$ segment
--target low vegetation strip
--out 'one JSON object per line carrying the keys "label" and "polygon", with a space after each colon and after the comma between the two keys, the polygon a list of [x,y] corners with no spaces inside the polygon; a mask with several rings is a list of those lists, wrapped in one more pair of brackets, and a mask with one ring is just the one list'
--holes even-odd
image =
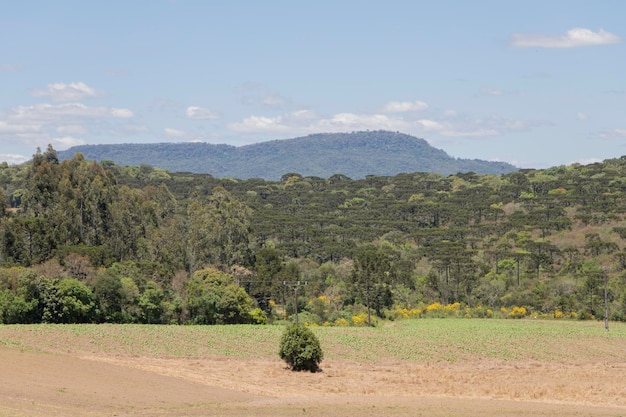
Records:
{"label": "low vegetation strip", "polygon": [[[611,323],[610,331],[606,332],[602,323],[597,321],[517,320],[449,319],[413,319],[384,323],[376,327],[312,327],[313,331],[319,339],[327,361],[348,361],[365,364],[406,361],[422,364],[457,363],[472,361],[534,361],[546,363],[576,363],[581,361],[603,363],[626,363],[626,323]],[[244,359],[273,360],[278,358],[278,345],[283,326],[238,325],[192,326],[160,325],[96,325],[88,324],[66,325],[37,324],[33,325],[0,325],[0,346],[38,352],[65,353],[81,356],[133,356],[163,358],[216,358],[227,357]]]}

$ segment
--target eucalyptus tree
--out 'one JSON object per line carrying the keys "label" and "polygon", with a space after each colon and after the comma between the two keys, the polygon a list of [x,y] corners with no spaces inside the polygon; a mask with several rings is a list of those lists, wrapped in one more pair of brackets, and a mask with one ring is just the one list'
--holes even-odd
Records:
{"label": "eucalyptus tree", "polygon": [[252,264],[251,219],[251,209],[245,204],[222,187],[214,187],[212,194],[205,199],[198,198],[189,205],[187,211],[188,260],[190,271],[194,271],[206,265],[222,265],[229,268],[235,265],[242,265],[246,266]]}

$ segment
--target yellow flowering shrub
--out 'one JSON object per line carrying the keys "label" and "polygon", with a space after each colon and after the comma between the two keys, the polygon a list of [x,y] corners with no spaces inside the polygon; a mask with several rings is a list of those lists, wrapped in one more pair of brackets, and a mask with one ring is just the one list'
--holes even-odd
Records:
{"label": "yellow flowering shrub", "polygon": [[460,311],[461,305],[459,302],[454,302],[456,303],[445,305],[443,308],[444,311],[449,312],[454,312],[456,313]]}
{"label": "yellow flowering shrub", "polygon": [[[415,308],[409,309],[405,307],[397,307],[391,311],[393,319],[429,318],[430,317],[443,318],[447,317],[470,318],[522,318],[531,316],[531,312],[524,306],[501,307],[499,312],[481,305],[471,307],[461,302],[456,302],[449,304],[443,304],[439,302],[434,302],[427,305],[420,303],[419,308]],[[555,318],[568,317],[566,313],[564,313],[559,310],[555,310],[552,314]],[[352,325],[362,325],[363,319],[356,318],[353,315]],[[546,318],[547,315],[536,312],[532,313],[532,318]]]}
{"label": "yellow flowering shrub", "polygon": [[339,318],[334,321],[334,325],[340,327],[345,327],[349,325],[348,321],[344,318]]}
{"label": "yellow flowering shrub", "polygon": [[365,313],[359,313],[361,314],[353,315],[352,318],[352,324],[355,326],[363,326],[367,325],[367,314]]}
{"label": "yellow flowering shrub", "polygon": [[521,318],[526,316],[527,315],[527,311],[525,307],[521,307],[515,306],[509,311],[509,316],[513,318]]}
{"label": "yellow flowering shrub", "polygon": [[422,313],[422,310],[420,309],[415,308],[411,309],[403,308],[397,308],[396,311],[398,318],[402,318],[406,319],[419,317]]}
{"label": "yellow flowering shrub", "polygon": [[434,311],[438,311],[443,309],[443,307],[441,303],[437,302],[431,304],[426,307],[426,312],[429,313]]}

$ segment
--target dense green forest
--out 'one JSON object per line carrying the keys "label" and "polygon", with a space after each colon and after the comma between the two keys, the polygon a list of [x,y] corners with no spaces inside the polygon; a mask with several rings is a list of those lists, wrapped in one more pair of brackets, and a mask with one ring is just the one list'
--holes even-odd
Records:
{"label": "dense green forest", "polygon": [[304,176],[316,176],[327,178],[336,174],[343,174],[355,179],[361,179],[369,175],[394,175],[404,172],[432,172],[444,175],[470,171],[483,174],[501,174],[513,172],[518,169],[509,163],[455,158],[450,156],[442,150],[432,147],[425,140],[397,132],[383,131],[361,131],[363,132],[315,134],[299,138],[270,141],[237,147],[196,142],[190,143],[121,144],[79,145],[58,153],[59,160],[71,159],[76,153],[82,153],[86,159],[99,161],[110,160],[120,165],[135,166],[146,164],[170,171],[181,172],[206,173],[218,178],[229,177],[242,179],[259,178],[276,181],[286,172],[297,172]]}
{"label": "dense green forest", "polygon": [[604,318],[605,290],[611,320],[626,320],[626,157],[588,165],[561,166],[543,170],[526,170],[500,175],[411,173],[392,176],[369,176],[356,180],[339,174],[324,178],[286,172],[279,181],[219,179],[206,174],[174,173],[144,165],[134,167],[86,160],[81,153],[61,162],[51,146],[44,152],[38,151],[31,162],[18,166],[0,165],[0,323],[136,322],[143,323],[265,323],[293,313],[296,299],[301,321],[320,324],[362,324],[369,309],[373,319],[450,312],[472,316],[526,316]]}

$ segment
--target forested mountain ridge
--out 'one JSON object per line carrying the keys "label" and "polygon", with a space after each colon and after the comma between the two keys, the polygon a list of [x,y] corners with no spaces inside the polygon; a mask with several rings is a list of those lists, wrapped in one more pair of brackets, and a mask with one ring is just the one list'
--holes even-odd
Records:
{"label": "forested mountain ridge", "polygon": [[284,173],[296,172],[305,176],[315,176],[327,178],[335,174],[341,174],[358,180],[369,175],[394,175],[411,172],[430,172],[446,175],[462,172],[475,172],[481,174],[502,174],[516,171],[516,167],[507,163],[468,159],[456,159],[429,145],[425,140],[399,133],[384,131],[368,131],[351,133],[316,134],[294,139],[277,140],[238,147],[227,145],[216,145],[205,143],[116,144],[112,145],[80,145],[58,153],[60,160],[69,159],[79,151],[88,159],[100,161],[109,160],[121,165],[132,166],[149,165],[174,172],[206,173],[219,178],[228,177],[241,179],[260,178],[268,180],[279,180]]}
{"label": "forested mountain ridge", "polygon": [[502,175],[410,173],[352,179],[340,174],[326,178],[287,173],[279,181],[220,179],[207,174],[175,173],[149,166],[131,167],[85,160],[81,153],[63,162],[50,147],[22,166],[0,165],[0,322],[58,322],[225,323],[262,322],[294,310],[287,283],[308,282],[299,291],[299,309],[309,323],[362,324],[364,308],[371,307],[373,315],[385,318],[451,312],[475,317],[520,316],[603,318],[605,294],[611,321],[626,319],[626,156],[589,165],[561,166],[543,170],[524,170]]}

